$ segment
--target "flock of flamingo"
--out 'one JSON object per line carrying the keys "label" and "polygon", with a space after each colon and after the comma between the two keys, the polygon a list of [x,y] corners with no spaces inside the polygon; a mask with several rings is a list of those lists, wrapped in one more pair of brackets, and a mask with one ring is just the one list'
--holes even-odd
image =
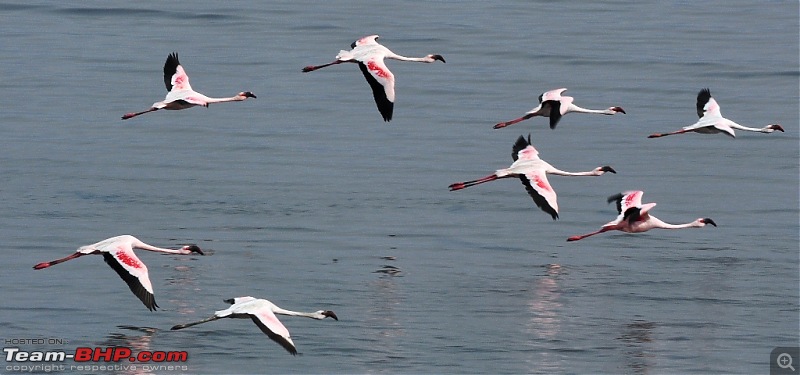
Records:
{"label": "flock of flamingo", "polygon": [[[136,297],[151,311],[158,309],[147,267],[132,250],[139,249],[178,255],[205,254],[197,245],[186,245],[176,249],[161,248],[147,244],[130,235],[121,235],[79,248],[69,256],[48,262],[37,263],[33,268],[39,270],[86,255],[101,254],[106,262],[125,282]],[[617,172],[610,166],[601,166],[585,172],[569,172],[558,169],[540,158],[528,135],[517,139],[512,149],[513,164],[480,179],[452,184],[448,187],[454,191],[499,179],[515,177],[519,178],[536,205],[555,220],[559,219],[557,196],[547,178],[547,174],[567,176],[596,176]],[[384,121],[391,121],[395,99],[394,76],[385,64],[384,59],[430,63],[445,60],[441,55],[431,54],[418,58],[398,55],[377,42],[378,35],[370,35],[352,42],[350,51],[341,50],[332,62],[321,65],[304,67],[301,72],[310,72],[329,66],[344,63],[356,63],[370,86],[378,110]],[[338,321],[336,314],[329,310],[320,310],[312,313],[298,312],[283,309],[268,300],[247,296],[224,300],[232,305],[200,321],[172,326],[173,331],[224,318],[249,318],[269,337],[293,355],[298,353],[287,329],[277,318],[275,314],[306,317],[321,320],[329,317]],[[654,228],[667,229],[700,228],[708,224],[717,226],[711,218],[700,218],[685,224],[669,224],[649,214],[656,203],[642,204],[643,191],[628,191],[608,197],[608,203],[616,202],[618,217],[594,232],[569,237],[566,241],[575,241],[604,232],[616,230],[631,233],[644,232]],[[123,115],[123,120],[159,110],[179,110],[216,103],[242,101],[256,97],[252,92],[244,91],[228,98],[213,98],[194,91],[189,83],[189,78],[179,61],[176,52],[168,56],[164,66],[164,82],[168,93],[163,101],[156,102],[148,109]],[[773,124],[760,128],[745,127],[721,116],[719,106],[707,88],[698,93],[696,106],[699,121],[674,132],[651,134],[649,138],[693,132],[704,134],[722,133],[735,138],[734,129],[765,133],[784,130],[779,124]],[[572,97],[562,95],[566,87],[545,92],[538,97],[539,105],[518,118],[494,125],[494,129],[500,129],[537,116],[548,117],[550,129],[554,129],[562,117],[570,112],[609,115],[626,114],[623,108],[615,106],[602,110],[587,109],[575,105]]]}

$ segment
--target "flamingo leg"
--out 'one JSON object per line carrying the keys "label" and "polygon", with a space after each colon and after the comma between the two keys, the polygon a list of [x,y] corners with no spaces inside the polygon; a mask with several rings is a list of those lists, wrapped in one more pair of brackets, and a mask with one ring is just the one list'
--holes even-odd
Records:
{"label": "flamingo leg", "polygon": [[211,316],[211,317],[195,322],[183,324],[179,324],[172,327],[171,330],[177,330],[185,328],[204,323],[216,320],[221,318],[215,316]]}
{"label": "flamingo leg", "polygon": [[344,62],[346,62],[341,60],[337,60],[330,63],[316,66],[307,66],[302,69],[302,72],[309,72],[323,68],[329,66],[339,64]]}
{"label": "flamingo leg", "polygon": [[69,260],[77,258],[87,254],[76,252],[66,257],[48,262],[44,262],[37,264],[33,266],[33,269],[37,270],[50,267],[50,266],[64,262],[68,261]]}
{"label": "flamingo leg", "polygon": [[648,138],[656,138],[665,136],[678,134],[682,134],[688,132],[685,130],[680,130],[676,131],[667,133],[655,133],[648,136]]}
{"label": "flamingo leg", "polygon": [[580,240],[587,237],[602,233],[611,230],[616,229],[612,227],[604,227],[599,230],[594,232],[582,235],[578,235],[572,236],[567,239],[568,242]]}
{"label": "flamingo leg", "polygon": [[460,190],[468,187],[498,179],[499,177],[494,174],[475,180],[451,184],[449,187],[451,191]]}
{"label": "flamingo leg", "polygon": [[122,120],[126,120],[140,115],[158,110],[158,108],[152,107],[149,109],[144,111],[133,113],[128,113],[122,116]]}
{"label": "flamingo leg", "polygon": [[504,128],[504,127],[515,124],[524,120],[526,120],[535,116],[537,115],[535,114],[528,114],[516,119],[508,121],[495,124],[493,128],[496,129]]}

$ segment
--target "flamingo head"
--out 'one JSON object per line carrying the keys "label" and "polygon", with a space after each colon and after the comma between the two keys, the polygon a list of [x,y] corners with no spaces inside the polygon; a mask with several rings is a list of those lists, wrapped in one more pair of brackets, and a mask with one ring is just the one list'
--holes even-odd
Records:
{"label": "flamingo head", "polygon": [[770,133],[774,131],[777,131],[784,132],[784,130],[782,126],[778,124],[770,124],[772,125],[767,125],[764,129],[765,132]]}
{"label": "flamingo head", "polygon": [[437,61],[435,60],[441,61],[444,63],[446,63],[445,59],[440,55],[438,54],[431,54],[426,56],[426,58],[430,60],[430,62],[432,62]]}
{"label": "flamingo head", "polygon": [[241,100],[243,100],[247,98],[258,98],[252,92],[248,91],[244,92],[240,92],[237,96],[245,98]]}
{"label": "flamingo head", "polygon": [[197,253],[201,255],[205,255],[205,254],[197,245],[191,244],[193,245],[187,245],[182,247],[181,249],[184,254],[186,254]]}
{"label": "flamingo head", "polygon": [[329,310],[320,310],[316,312],[315,313],[315,314],[320,317],[317,319],[323,319],[327,317],[333,318],[333,319],[338,321],[338,318],[334,312]]}
{"label": "flamingo head", "polygon": [[608,111],[616,113],[621,113],[626,114],[625,110],[621,107],[615,106],[616,107],[612,107],[608,108]]}
{"label": "flamingo head", "polygon": [[617,172],[610,166],[609,166],[605,165],[607,166],[602,166],[595,169],[595,172],[599,175],[601,175],[607,172],[613,173],[616,174]]}
{"label": "flamingo head", "polygon": [[716,227],[718,225],[710,218],[701,218],[697,220],[701,225],[701,227],[707,224],[708,224],[712,225]]}

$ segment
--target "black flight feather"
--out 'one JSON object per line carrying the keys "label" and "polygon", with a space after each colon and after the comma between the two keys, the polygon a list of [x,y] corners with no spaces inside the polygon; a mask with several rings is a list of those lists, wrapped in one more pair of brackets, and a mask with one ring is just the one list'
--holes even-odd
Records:
{"label": "black flight feather", "polygon": [[142,302],[150,311],[154,311],[159,307],[154,299],[154,295],[145,289],[137,277],[129,273],[118,261],[112,254],[105,252],[102,254],[106,263],[119,274],[118,275],[126,282],[130,289]]}
{"label": "black flight feather", "polygon": [[393,110],[393,102],[389,101],[384,88],[371,74],[365,64],[359,62],[358,65],[367,81],[372,89],[374,99],[379,111],[386,122],[391,121]]}
{"label": "black flight feather", "polygon": [[166,88],[168,92],[172,90],[172,82],[171,84],[172,77],[176,72],[177,68],[180,64],[178,58],[177,52],[173,52],[173,53],[169,55],[165,63],[164,68],[164,80]]}

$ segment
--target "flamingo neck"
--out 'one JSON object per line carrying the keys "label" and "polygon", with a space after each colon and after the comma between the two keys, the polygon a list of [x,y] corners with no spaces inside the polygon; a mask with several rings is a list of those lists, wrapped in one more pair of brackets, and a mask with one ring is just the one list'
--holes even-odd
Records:
{"label": "flamingo neck", "polygon": [[570,104],[570,105],[567,112],[583,113],[592,114],[597,114],[614,115],[616,112],[609,109],[600,110],[588,109],[580,107],[574,104]]}
{"label": "flamingo neck", "polygon": [[653,227],[657,228],[666,229],[680,229],[697,227],[698,228],[703,226],[703,224],[697,221],[692,222],[683,224],[672,224],[664,222],[654,217],[650,216],[652,221]]}
{"label": "flamingo neck", "polygon": [[324,316],[315,312],[313,313],[299,312],[283,309],[279,307],[275,306],[273,309],[273,313],[278,314],[292,316],[298,316],[310,318],[319,320],[324,318]]}
{"label": "flamingo neck", "polygon": [[739,124],[732,121],[731,121],[727,124],[732,128],[739,129],[739,130],[755,132],[770,133],[774,131],[769,125],[761,128],[757,128],[744,126]]}
{"label": "flamingo neck", "polygon": [[187,254],[187,251],[182,249],[170,249],[162,248],[150,245],[140,241],[132,244],[133,248],[141,249],[150,251],[167,253],[174,254]]}
{"label": "flamingo neck", "polygon": [[554,168],[551,169],[547,171],[547,173],[565,176],[598,176],[602,174],[603,174],[603,172],[596,170],[589,171],[583,172],[570,172],[564,171]]}
{"label": "flamingo neck", "polygon": [[428,56],[424,57],[408,57],[392,53],[386,55],[386,58],[402,61],[422,62],[429,63],[436,61]]}

